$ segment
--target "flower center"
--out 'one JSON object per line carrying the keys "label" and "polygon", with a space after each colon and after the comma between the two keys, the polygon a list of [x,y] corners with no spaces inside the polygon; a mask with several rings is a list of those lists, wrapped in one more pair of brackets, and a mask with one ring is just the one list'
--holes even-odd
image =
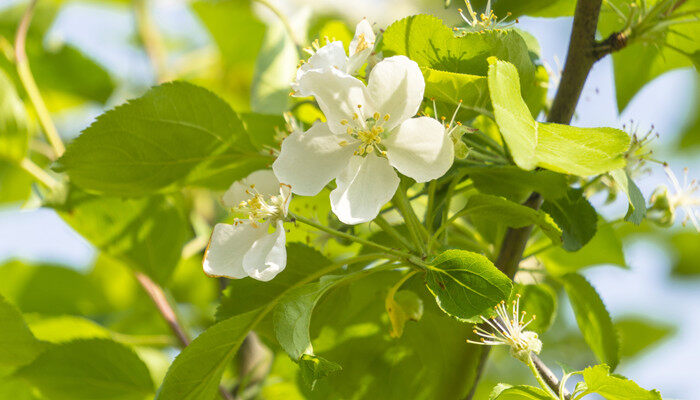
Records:
{"label": "flower center", "polygon": [[358,43],[355,50],[355,53],[358,53],[370,47],[369,46],[369,45],[365,38],[365,35],[362,33],[358,35]]}
{"label": "flower center", "polygon": [[254,184],[250,184],[248,189],[246,189],[246,193],[251,196],[248,200],[243,201],[233,208],[237,212],[248,214],[248,218],[252,221],[254,226],[258,221],[269,219],[273,221],[284,218],[286,198],[282,195],[263,195],[257,191]]}
{"label": "flower center", "polygon": [[[381,144],[382,138],[385,131],[383,124],[390,119],[390,115],[386,114],[382,117],[377,111],[371,118],[365,118],[362,114],[362,105],[357,105],[358,112],[353,114],[353,121],[341,120],[341,124],[347,127],[347,133],[354,138],[360,141],[360,144],[354,155],[364,156],[376,150],[381,156],[386,156],[386,152]],[[347,143],[341,143],[342,146]]]}

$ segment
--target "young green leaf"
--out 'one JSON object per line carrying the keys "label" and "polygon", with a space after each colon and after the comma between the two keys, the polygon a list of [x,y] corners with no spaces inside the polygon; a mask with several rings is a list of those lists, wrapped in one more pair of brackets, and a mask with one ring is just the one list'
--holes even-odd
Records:
{"label": "young green leaf", "polygon": [[422,318],[424,308],[422,299],[414,292],[409,290],[401,290],[397,292],[390,291],[385,300],[385,305],[392,327],[391,336],[397,338],[402,336],[406,322],[411,321],[418,321]]}
{"label": "young green leaf", "polygon": [[536,316],[529,325],[527,329],[539,333],[545,332],[551,325],[555,317],[557,309],[557,299],[556,294],[552,288],[546,284],[530,284],[526,285],[520,284],[516,284],[510,299],[514,300],[515,295],[520,295],[520,309],[526,312],[534,318]]}
{"label": "young green leaf", "polygon": [[199,184],[218,189],[225,189],[232,182],[246,176],[252,171],[263,168],[270,163],[269,157],[263,155],[254,147],[237,114],[222,100],[206,89],[184,82],[171,82],[153,88],[142,96],[103,114],[67,147],[66,152],[59,161],[59,169],[68,173],[72,182],[85,189],[113,195],[136,196],[157,192],[173,184]]}
{"label": "young green leaf", "polygon": [[614,325],[620,339],[620,354],[622,358],[634,357],[657,345],[674,334],[677,328],[672,325],[655,321],[640,317],[631,316],[616,320]]}
{"label": "young green leaf", "polygon": [[595,236],[585,245],[579,250],[575,252],[570,252],[558,247],[552,248],[538,255],[537,258],[543,263],[550,274],[561,275],[572,272],[576,272],[584,268],[605,264],[616,265],[626,269],[626,263],[621,242],[611,224],[600,218]]}
{"label": "young green leaf", "polygon": [[189,224],[183,214],[171,200],[161,196],[136,199],[126,199],[114,197],[101,197],[88,195],[76,191],[72,193],[68,204],[59,210],[59,215],[80,234],[105,253],[124,262],[130,267],[143,272],[159,283],[166,283],[180,259],[182,247],[191,235]]}
{"label": "young green leaf", "polygon": [[471,118],[479,114],[491,113],[486,76],[488,68],[487,57],[494,55],[515,65],[523,78],[523,86],[528,89],[533,86],[535,71],[534,64],[530,58],[527,45],[518,32],[506,30],[491,30],[480,32],[470,32],[457,37],[452,30],[439,19],[431,15],[415,15],[395,22],[387,28],[383,35],[382,50],[386,56],[400,54],[405,55],[419,64],[423,71],[426,83],[425,97],[436,99],[441,112],[452,112],[461,101],[460,117]]}
{"label": "young green leaf", "polygon": [[258,309],[223,320],[208,328],[187,346],[176,358],[170,367],[156,396],[155,400],[186,400],[213,399],[216,394],[223,373],[226,367],[231,361],[247,334],[264,315],[265,309]]}
{"label": "young green leaf", "polygon": [[582,374],[586,385],[586,389],[585,394],[596,393],[600,395],[607,400],[627,400],[631,399],[640,400],[661,400],[662,398],[659,392],[656,390],[649,391],[642,388],[634,382],[618,375],[610,375],[610,368],[606,365],[596,365],[596,366],[585,368]]}
{"label": "young green leaf", "polygon": [[531,386],[525,385],[512,386],[505,384],[499,384],[490,392],[489,400],[551,400],[552,398],[548,393],[539,388]]}
{"label": "young green leaf", "polygon": [[339,276],[325,275],[317,282],[310,283],[296,288],[286,293],[274,310],[273,319],[277,339],[279,343],[292,359],[297,360],[305,353],[313,354],[309,331],[313,310],[317,303],[324,294],[347,276]]}
{"label": "young green leaf", "polygon": [[565,195],[568,188],[566,175],[544,170],[526,171],[514,166],[490,166],[488,168],[480,167],[465,168],[479,192],[505,197],[509,200],[521,203],[533,191],[540,193],[545,199],[556,199]]}
{"label": "young green leaf", "polygon": [[331,264],[330,260],[314,249],[301,243],[287,243],[287,268],[271,281],[263,282],[252,279],[245,279],[231,280],[222,298],[216,314],[217,320],[222,320],[237,315],[242,314],[267,305],[274,301],[279,301],[280,296],[293,287],[311,281],[309,277],[316,274],[325,267]]}
{"label": "young green leaf", "polygon": [[34,360],[47,346],[35,338],[35,337],[27,326],[20,312],[2,296],[0,297],[0,366],[5,367],[14,367],[27,364]]}
{"label": "young green leaf", "polygon": [[299,361],[301,376],[305,383],[313,390],[317,381],[342,370],[341,366],[316,355],[303,354]]}
{"label": "young green leaf", "polygon": [[505,199],[501,197],[484,194],[475,194],[470,197],[464,211],[468,215],[472,217],[486,220],[497,221],[509,227],[518,228],[530,225],[536,225],[541,229],[543,233],[549,237],[554,245],[558,245],[562,243],[562,231],[548,214],[540,210],[535,210],[531,208]]}
{"label": "young green leaf", "polygon": [[619,361],[619,345],[616,332],[609,314],[597,292],[583,276],[576,274],[567,274],[561,278],[575,314],[579,328],[586,342],[596,356],[598,360],[609,365],[614,369]]}
{"label": "young green leaf", "polygon": [[625,132],[611,128],[582,128],[550,123],[542,123],[535,121],[521,95],[518,71],[511,63],[491,58],[488,76],[489,88],[496,121],[515,162],[522,169],[531,170],[538,166],[558,172],[581,176],[595,175],[623,167],[626,163],[623,154],[629,146],[629,137]]}
{"label": "young green leaf", "polygon": [[595,236],[597,228],[597,214],[595,210],[584,196],[582,190],[570,188],[564,196],[555,200],[546,200],[542,205],[542,210],[551,216],[563,232],[562,237],[562,247],[566,250],[572,252],[579,250]]}
{"label": "young green leaf", "polygon": [[618,187],[627,195],[629,202],[628,212],[624,219],[633,223],[639,225],[646,216],[646,202],[642,193],[630,176],[623,168],[611,171],[609,173]]}
{"label": "young green leaf", "polygon": [[486,257],[476,253],[458,250],[448,250],[439,255],[431,262],[431,266],[426,273],[426,285],[435,298],[438,305],[444,312],[460,320],[476,322],[481,314],[489,314],[492,308],[500,302],[508,299],[512,288],[512,281],[494,266]]}
{"label": "young green leaf", "polygon": [[[29,140],[28,132],[29,128],[26,111],[22,102],[18,96],[11,81],[7,75],[0,68],[0,158],[10,161],[17,162],[21,160],[26,154]],[[2,189],[5,190],[4,184]]]}
{"label": "young green leaf", "polygon": [[50,347],[30,364],[17,371],[17,375],[29,381],[35,386],[48,398],[59,400],[90,400],[99,399],[140,400],[153,394],[153,383],[147,367],[129,347],[107,339],[89,339],[69,342]]}

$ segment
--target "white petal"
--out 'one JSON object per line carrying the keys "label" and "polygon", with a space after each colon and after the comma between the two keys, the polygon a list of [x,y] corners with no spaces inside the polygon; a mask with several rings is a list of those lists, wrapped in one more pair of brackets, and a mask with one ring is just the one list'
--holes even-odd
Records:
{"label": "white petal", "polygon": [[215,277],[222,276],[235,279],[242,278],[248,276],[243,267],[243,262],[244,256],[257,240],[266,234],[269,226],[268,222],[255,227],[247,221],[240,221],[233,225],[220,223],[215,226],[208,246],[205,252],[203,263],[203,267],[204,271],[207,275]]}
{"label": "white petal", "polygon": [[365,157],[353,156],[345,169],[336,179],[337,188],[332,191],[330,195],[332,210],[341,221],[347,224],[356,224],[370,221],[377,216],[382,206],[391,200],[399,184],[399,179],[395,171],[386,158],[376,156],[373,152]]}
{"label": "white petal", "polygon": [[232,184],[223,196],[223,204],[227,207],[232,207],[237,206],[241,202],[252,198],[246,191],[251,189],[251,184],[258,193],[265,195],[278,195],[280,190],[280,184],[272,170],[259,170],[253,172],[245,178]]}
{"label": "white petal", "polygon": [[297,70],[295,82],[291,85],[295,92],[295,96],[304,97],[313,95],[299,85],[299,81],[307,71],[335,68],[345,71],[347,68],[347,63],[348,59],[341,41],[334,41],[323,46],[314,54]]}
{"label": "white petal", "polygon": [[366,86],[358,79],[335,69],[325,69],[306,72],[299,82],[304,91],[310,93],[314,96],[326,118],[331,131],[337,134],[346,134],[347,127],[341,124],[342,120],[352,121],[354,116],[358,116],[364,121],[363,116],[369,117],[373,115],[374,109],[370,103]]}
{"label": "white petal", "polygon": [[272,279],[286,267],[286,262],[287,258],[285,245],[286,241],[285,232],[282,221],[278,221],[275,232],[267,234],[256,241],[245,255],[243,259],[243,267],[248,276],[261,281],[268,281]]}
{"label": "white petal", "polygon": [[446,133],[442,124],[433,118],[425,117],[419,117],[405,121],[391,132],[388,138],[381,142],[386,146],[387,156],[391,164],[403,174],[412,178],[419,182],[425,182],[443,176],[451,166],[454,159],[454,147],[452,141]]}
{"label": "white petal", "polygon": [[391,117],[384,127],[388,130],[392,129],[400,123],[416,114],[422,101],[425,87],[425,82],[418,64],[404,56],[394,56],[385,59],[377,64],[371,71],[367,87],[373,103],[377,111],[383,115],[388,113]]}
{"label": "white petal", "polygon": [[349,135],[342,136],[333,134],[328,128],[327,123],[315,123],[307,132],[294,132],[282,142],[280,155],[271,166],[281,183],[290,185],[293,193],[306,196],[312,196],[318,194],[329,181],[338,176],[349,160],[357,146],[351,144],[342,146],[338,143],[344,140],[349,142],[353,140]]}
{"label": "white petal", "polygon": [[350,55],[346,71],[351,74],[354,74],[362,65],[373,50],[376,38],[371,25],[366,19],[362,19],[358,24],[356,28],[355,35],[349,46],[349,53]]}

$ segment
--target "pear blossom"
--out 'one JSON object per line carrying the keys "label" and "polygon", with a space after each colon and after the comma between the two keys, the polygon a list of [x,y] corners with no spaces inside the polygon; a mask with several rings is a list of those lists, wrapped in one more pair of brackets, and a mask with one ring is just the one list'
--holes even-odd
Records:
{"label": "pear blossom", "polygon": [[223,204],[234,212],[248,214],[247,218],[242,219],[236,218],[232,224],[219,223],[215,226],[208,246],[205,253],[203,263],[204,272],[210,276],[238,279],[249,276],[259,281],[270,281],[286,267],[286,239],[283,221],[287,215],[291,194],[289,185],[280,184],[271,170],[260,170],[252,173],[241,181],[234,182],[223,196]]}
{"label": "pear blossom", "polygon": [[453,163],[454,151],[452,141],[439,121],[429,117],[411,118],[417,113],[423,98],[425,83],[420,69],[416,63],[404,56],[392,56],[378,63],[369,74],[367,85],[337,68],[314,69],[304,72],[298,82],[301,92],[313,94],[327,122],[317,122],[305,132],[294,132],[283,141],[279,156],[272,166],[279,181],[290,185],[293,193],[308,196],[316,195],[335,177],[336,187],[330,194],[332,210],[341,221],[350,225],[370,221],[378,215],[380,208],[392,198],[399,184],[399,177],[394,169],[419,182],[426,182],[444,175]]}
{"label": "pear blossom", "polygon": [[516,298],[512,303],[512,310],[509,314],[504,301],[500,303],[494,308],[497,315],[489,319],[482,316],[480,317],[493,331],[489,331],[479,326],[475,326],[474,333],[480,337],[479,341],[466,340],[469,343],[483,345],[506,345],[510,347],[512,355],[519,360],[526,361],[531,351],[539,355],[542,347],[542,343],[538,338],[537,333],[524,329],[536,318],[534,315],[526,322],[526,311],[520,311],[520,294]]}
{"label": "pear blossom", "polygon": [[319,48],[318,40],[314,42],[313,47],[304,49],[312,55],[307,61],[302,63],[297,72],[296,78],[292,85],[294,95],[298,97],[305,97],[313,94],[304,87],[299,84],[304,74],[310,71],[334,68],[349,75],[353,75],[365,62],[374,48],[376,37],[369,22],[363,18],[356,27],[356,32],[349,46],[349,57],[346,55],[342,41],[333,41]]}

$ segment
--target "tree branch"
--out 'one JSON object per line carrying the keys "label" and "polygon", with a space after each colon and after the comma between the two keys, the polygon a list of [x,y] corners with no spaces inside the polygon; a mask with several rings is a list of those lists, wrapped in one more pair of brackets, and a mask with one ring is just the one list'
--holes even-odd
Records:
{"label": "tree branch", "polygon": [[[562,78],[547,118],[548,122],[564,124],[569,124],[572,118],[588,75],[593,65],[598,59],[594,51],[596,45],[595,36],[602,0],[578,0],[576,6],[565,66],[562,74]],[[529,226],[521,228],[510,228],[506,231],[495,265],[512,279],[516,273],[533,226]],[[559,383],[557,377],[535,356],[535,364],[549,385],[554,390],[558,392]],[[476,387],[485,367],[489,352],[485,350],[477,367],[476,379],[465,400],[472,400]],[[543,199],[539,193],[533,192],[524,204],[536,210],[541,206]]]}

